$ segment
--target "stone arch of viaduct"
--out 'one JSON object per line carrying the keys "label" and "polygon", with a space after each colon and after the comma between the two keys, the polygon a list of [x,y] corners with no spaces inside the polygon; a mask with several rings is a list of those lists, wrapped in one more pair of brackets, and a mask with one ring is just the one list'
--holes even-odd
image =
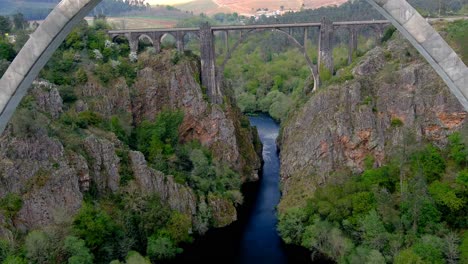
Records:
{"label": "stone arch of viaduct", "polygon": [[[71,31],[101,0],[62,0],[52,11],[45,21],[39,26],[16,57],[0,80],[0,133],[3,132],[12,115],[34,80],[55,51]],[[392,23],[412,44],[439,74],[462,105],[468,111],[468,69],[455,52],[415,9],[404,0],[366,0]],[[212,93],[211,101],[218,104],[220,91],[216,84],[216,68],[214,64],[215,53],[214,55],[213,31],[208,28],[201,28],[199,33],[201,46],[206,48],[201,50],[202,68],[202,81]],[[176,37],[178,49],[183,49],[183,37]],[[326,66],[331,65],[330,61],[322,61]],[[325,42],[331,40],[330,35],[324,39]],[[321,34],[326,31],[322,26]],[[321,48],[319,52],[328,52]]]}

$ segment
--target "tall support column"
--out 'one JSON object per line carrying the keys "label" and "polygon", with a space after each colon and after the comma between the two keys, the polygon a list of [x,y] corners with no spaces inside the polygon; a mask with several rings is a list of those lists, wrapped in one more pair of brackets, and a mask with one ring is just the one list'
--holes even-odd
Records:
{"label": "tall support column", "polygon": [[303,45],[305,50],[307,51],[308,35],[308,29],[306,26],[304,29],[304,41]]}
{"label": "tall support column", "polygon": [[125,35],[129,42],[130,50],[133,53],[137,53],[138,51],[138,45],[139,41],[137,37],[132,36],[132,34],[130,33],[125,34]]}
{"label": "tall support column", "polygon": [[184,46],[184,40],[185,32],[181,31],[178,31],[176,34],[176,42],[177,50],[180,52],[184,52],[185,47]]}
{"label": "tall support column", "polygon": [[375,42],[376,46],[378,46],[382,43],[381,42],[383,35],[384,30],[382,26],[375,26],[374,29],[375,38]]}
{"label": "tall support column", "polygon": [[157,54],[159,54],[161,51],[161,44],[159,36],[157,39],[156,37],[153,41],[153,47],[154,47]]}
{"label": "tall support column", "polygon": [[332,21],[327,18],[322,18],[320,30],[319,47],[319,56],[318,61],[319,69],[323,67],[328,70],[329,70],[332,75],[334,71],[333,58],[333,25]]}
{"label": "tall support column", "polygon": [[225,32],[224,30],[225,36],[225,54],[228,54],[229,52],[229,32],[227,29]]}
{"label": "tall support column", "polygon": [[348,54],[348,64],[351,64],[353,59],[353,55],[356,50],[357,52],[358,40],[358,29],[355,27],[351,26],[347,29],[349,29],[349,35]]}
{"label": "tall support column", "polygon": [[201,77],[202,84],[207,90],[207,94],[209,99],[211,103],[216,104],[222,103],[222,95],[220,89],[217,84],[216,76],[215,53],[214,38],[213,33],[211,27],[208,23],[204,23],[200,29],[200,40],[201,62]]}

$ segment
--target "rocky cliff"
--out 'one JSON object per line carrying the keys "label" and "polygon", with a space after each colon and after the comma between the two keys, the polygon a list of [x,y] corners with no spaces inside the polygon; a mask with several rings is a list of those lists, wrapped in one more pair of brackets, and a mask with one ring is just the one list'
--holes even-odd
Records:
{"label": "rocky cliff", "polygon": [[[213,160],[224,162],[237,172],[242,181],[256,180],[261,163],[253,144],[255,133],[247,126],[241,126],[241,114],[228,100],[222,105],[212,105],[206,99],[199,81],[199,66],[196,59],[167,51],[161,55],[147,54],[141,55],[135,80],[130,84],[123,78],[117,78],[104,85],[93,73],[93,65],[88,65],[84,81],[72,88],[60,87],[41,81],[34,84],[32,90],[22,103],[4,134],[0,138],[0,195],[2,207],[0,218],[4,235],[9,233],[13,227],[24,231],[58,223],[73,216],[80,208],[87,193],[102,197],[132,192],[158,195],[170,208],[195,218],[200,203],[207,205],[214,218],[212,226],[222,227],[236,220],[235,204],[225,197],[207,198],[198,195],[188,185],[176,181],[173,176],[167,175],[149,166],[143,154],[132,149],[131,143],[124,142],[103,122],[117,116],[126,131],[146,120],[153,121],[162,110],[181,110],[185,115],[179,130],[179,140],[181,144],[195,140],[213,153]],[[21,206],[15,209],[4,205],[13,198],[21,201]]]}
{"label": "rocky cliff", "polygon": [[283,197],[280,208],[287,208],[305,202],[306,198],[311,196],[317,187],[342,180],[342,175],[349,175],[363,171],[365,160],[373,162],[374,167],[382,165],[399,148],[424,141],[430,141],[439,146],[447,144],[447,135],[464,127],[467,114],[439,77],[408,43],[398,36],[383,47],[377,47],[361,58],[357,64],[339,72],[339,75],[353,75],[352,80],[333,84],[312,95],[308,102],[289,118],[283,127],[280,138],[281,150],[281,172]]}

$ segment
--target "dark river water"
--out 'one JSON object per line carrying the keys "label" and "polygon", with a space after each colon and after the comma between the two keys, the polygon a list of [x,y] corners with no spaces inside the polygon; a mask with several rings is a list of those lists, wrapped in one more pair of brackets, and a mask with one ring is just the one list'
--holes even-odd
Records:
{"label": "dark river water", "polygon": [[280,199],[280,180],[279,173],[280,165],[276,142],[279,131],[279,126],[274,120],[267,116],[250,117],[251,125],[257,127],[263,146],[263,154],[264,164],[260,182],[245,184],[243,191],[245,198],[245,205],[238,210],[239,220],[228,227],[210,231],[204,236],[196,239],[194,244],[184,247],[184,253],[169,263],[207,263],[258,264],[311,263],[309,252],[303,248],[285,245],[280,238],[276,230],[277,220],[276,207]]}

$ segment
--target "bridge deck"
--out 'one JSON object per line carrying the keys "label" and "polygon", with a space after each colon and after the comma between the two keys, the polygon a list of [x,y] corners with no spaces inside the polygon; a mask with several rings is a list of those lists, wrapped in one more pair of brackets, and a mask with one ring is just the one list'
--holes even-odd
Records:
{"label": "bridge deck", "polygon": [[[279,24],[257,25],[250,25],[228,26],[216,26],[212,27],[213,32],[214,31],[244,30],[263,29],[288,28],[293,28],[316,27],[320,27],[322,23],[295,23],[293,24]],[[109,31],[109,34],[139,33],[158,32],[175,32],[179,31],[188,32],[194,32],[199,31],[199,28],[157,28],[153,29],[143,29],[121,30],[113,30]],[[386,20],[375,20],[371,21],[359,21],[337,22],[332,23],[335,27],[365,25],[386,24],[390,24],[390,22]]]}

